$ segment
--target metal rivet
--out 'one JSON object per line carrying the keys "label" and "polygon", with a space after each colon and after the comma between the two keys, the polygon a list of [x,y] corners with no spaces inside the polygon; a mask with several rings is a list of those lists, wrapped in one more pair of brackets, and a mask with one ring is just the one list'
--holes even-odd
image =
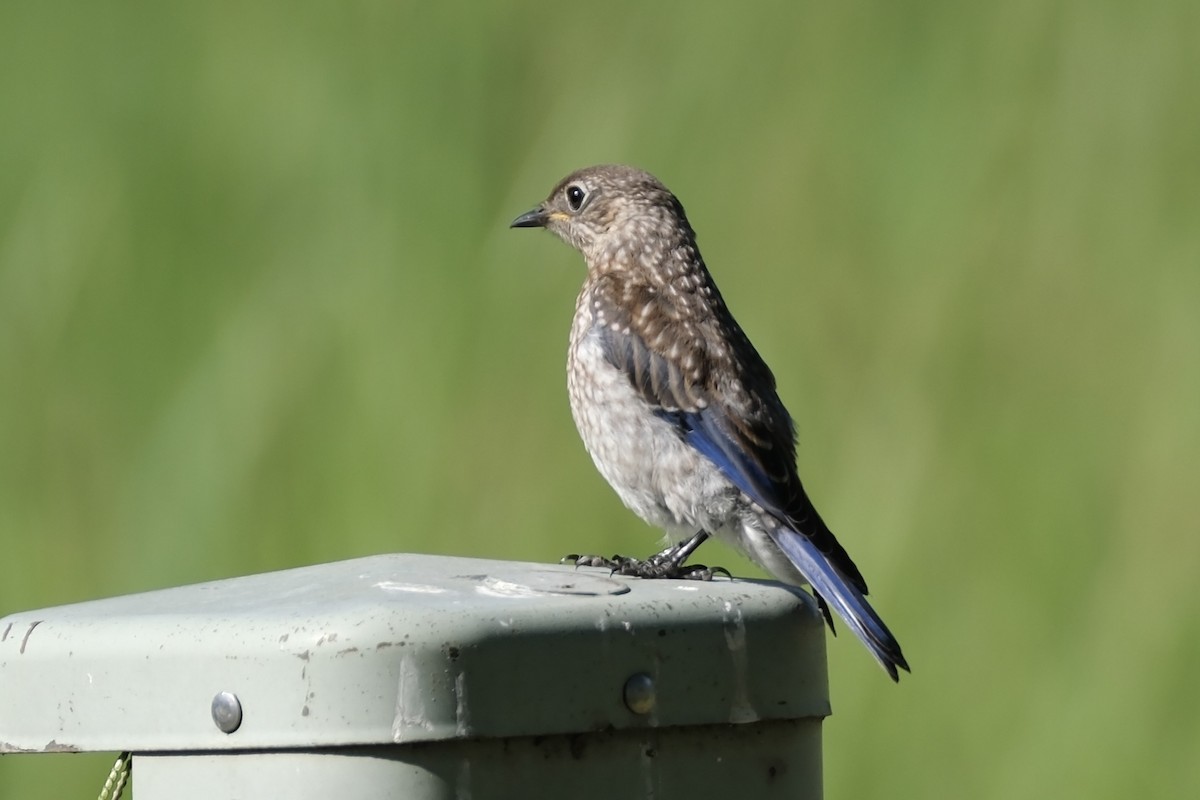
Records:
{"label": "metal rivet", "polygon": [[650,713],[656,706],[656,689],[653,679],[645,673],[638,673],[633,675],[626,681],[623,692],[623,697],[625,704],[630,711],[636,714],[643,715]]}
{"label": "metal rivet", "polygon": [[225,733],[230,734],[238,729],[242,721],[242,710],[240,701],[236,695],[230,692],[221,692],[213,697],[211,708],[212,718],[218,729]]}

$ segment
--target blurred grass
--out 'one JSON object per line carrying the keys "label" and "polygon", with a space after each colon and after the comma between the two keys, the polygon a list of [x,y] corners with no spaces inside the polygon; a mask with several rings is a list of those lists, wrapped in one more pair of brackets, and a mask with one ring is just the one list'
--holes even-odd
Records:
{"label": "blurred grass", "polygon": [[[570,423],[562,377],[566,334],[583,266],[563,245],[505,227],[570,169],[604,160],[636,163],[655,172],[682,197],[725,296],[774,368],[801,432],[801,470],[816,499],[859,563],[914,666],[913,678],[894,688],[851,640],[830,646],[835,715],[825,726],[828,797],[1194,796],[1200,792],[1200,724],[1191,668],[1200,654],[1200,534],[1194,494],[1200,471],[1200,60],[1195,3],[769,3],[733,16],[722,4],[443,5],[6,5],[0,12],[0,537],[5,553],[0,612],[399,549],[546,561],[574,548],[647,552],[656,542],[596,477]],[[97,789],[108,758],[50,756],[0,760],[0,796],[76,796]],[[740,558],[717,547],[704,560],[751,572]]]}

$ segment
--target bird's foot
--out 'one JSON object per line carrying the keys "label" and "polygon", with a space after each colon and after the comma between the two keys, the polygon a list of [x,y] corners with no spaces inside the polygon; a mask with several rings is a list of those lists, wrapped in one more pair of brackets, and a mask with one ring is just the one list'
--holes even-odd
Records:
{"label": "bird's foot", "polygon": [[642,560],[618,555],[607,558],[601,556],[572,554],[565,556],[560,563],[573,563],[577,566],[601,567],[610,569],[615,574],[650,579],[679,579],[708,581],[719,575],[731,578],[729,571],[719,566],[709,567],[702,564],[685,565],[674,547]]}

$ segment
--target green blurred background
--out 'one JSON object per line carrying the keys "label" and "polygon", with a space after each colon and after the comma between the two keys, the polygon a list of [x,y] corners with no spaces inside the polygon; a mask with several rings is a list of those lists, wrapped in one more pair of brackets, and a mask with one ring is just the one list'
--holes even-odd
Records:
{"label": "green blurred background", "polygon": [[[681,196],[725,296],[775,372],[801,432],[800,469],[817,503],[857,560],[915,669],[897,688],[849,636],[829,646],[834,715],[826,724],[826,787],[829,798],[1200,796],[1200,700],[1193,674],[1200,657],[1200,512],[1200,3],[1000,3],[712,3],[14,4],[0,13],[0,613],[379,552],[412,551],[547,561],[573,550],[649,553],[659,542],[606,488],[574,434],[563,385],[566,337],[583,263],[553,237],[506,227],[571,169],[602,161],[632,162],[656,173]],[[0,759],[0,797],[94,797],[110,760],[100,755]],[[755,574],[738,555],[707,544],[701,560]]]}

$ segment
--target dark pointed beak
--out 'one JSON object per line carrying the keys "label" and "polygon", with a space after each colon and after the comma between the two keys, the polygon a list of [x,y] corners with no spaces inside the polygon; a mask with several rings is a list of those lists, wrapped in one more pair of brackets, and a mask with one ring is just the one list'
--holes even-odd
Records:
{"label": "dark pointed beak", "polygon": [[510,228],[519,228],[544,227],[547,221],[548,215],[544,208],[540,206],[518,216],[510,225]]}

